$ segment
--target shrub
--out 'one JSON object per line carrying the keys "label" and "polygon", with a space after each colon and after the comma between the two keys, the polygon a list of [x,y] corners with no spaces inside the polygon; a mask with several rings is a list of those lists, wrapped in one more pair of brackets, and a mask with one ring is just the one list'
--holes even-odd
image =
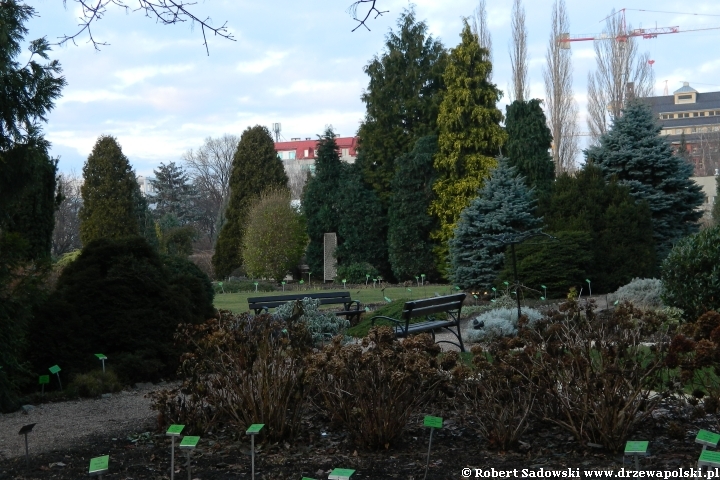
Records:
{"label": "shrub", "polygon": [[178,353],[173,343],[173,334],[178,323],[198,323],[214,310],[207,280],[198,269],[185,260],[165,258],[169,265],[164,266],[158,253],[140,236],[121,239],[99,239],[87,245],[78,259],[66,267],[58,280],[57,288],[39,309],[30,327],[30,359],[37,371],[45,371],[49,365],[59,364],[67,374],[83,373],[97,366],[94,353],[100,351],[107,355],[116,373],[126,382],[156,380],[173,373],[176,369]]}
{"label": "shrub", "polygon": [[636,278],[629,283],[619,288],[615,293],[611,295],[612,300],[622,302],[626,301],[631,303],[638,307],[645,308],[651,308],[658,309],[663,307],[661,296],[662,292],[662,283],[660,279],[642,278],[644,279]]}
{"label": "shrub", "polygon": [[518,375],[514,369],[522,367],[522,362],[505,363],[509,360],[514,361],[513,357],[503,357],[503,361],[498,357],[491,361],[484,350],[477,346],[472,349],[474,370],[463,369],[464,375],[458,376],[459,393],[455,399],[458,408],[464,409],[464,414],[475,419],[478,423],[481,434],[488,442],[490,448],[500,448],[505,450],[516,444],[528,426],[536,397],[536,390],[528,380],[529,375]]}
{"label": "shrub", "polygon": [[247,223],[245,233],[242,239],[242,256],[246,270],[250,276],[258,278],[274,278],[279,284],[291,269],[298,265],[307,244],[307,236],[305,232],[305,223],[303,217],[291,204],[291,196],[289,190],[277,190],[273,189],[265,192],[250,205],[247,217]]}
{"label": "shrub", "polygon": [[97,397],[104,393],[113,393],[121,390],[122,386],[116,374],[111,369],[104,372],[101,370],[95,370],[88,373],[76,375],[68,387],[69,389],[73,389],[82,397]]}
{"label": "shrub", "polygon": [[308,382],[305,359],[311,345],[310,338],[303,322],[286,323],[268,314],[253,316],[249,314],[236,315],[223,311],[218,319],[210,320],[200,325],[181,325],[176,336],[186,352],[182,355],[180,371],[184,381],[180,387],[153,394],[153,409],[158,410],[160,426],[173,423],[186,424],[189,432],[198,434],[220,424],[228,424],[237,429],[244,430],[253,423],[264,423],[267,427],[264,431],[271,441],[291,439],[300,427],[300,418],[307,405]]}
{"label": "shrub", "polygon": [[716,226],[682,239],[676,243],[662,265],[663,301],[668,305],[684,310],[687,320],[693,321],[708,310],[720,310],[720,296],[717,292],[720,285],[720,226]]}
{"label": "shrub", "polygon": [[[439,347],[428,334],[412,336],[399,343],[390,327],[375,327],[360,344],[343,345],[341,337],[337,337],[319,353],[312,355],[310,362],[310,374],[316,382],[315,387],[321,398],[321,404],[327,414],[349,432],[359,445],[374,448],[386,448],[399,437],[412,414],[418,411],[434,394],[444,378],[440,374]],[[455,366],[443,361],[443,366],[450,368]]]}
{"label": "shrub", "polygon": [[[501,361],[523,362],[522,368],[513,368],[514,372],[532,380],[538,391],[536,410],[539,419],[557,425],[572,434],[578,441],[598,443],[612,451],[621,450],[632,431],[646,420],[663,396],[655,393],[659,388],[665,357],[663,348],[643,346],[642,341],[660,326],[661,316],[646,315],[639,322],[635,310],[620,307],[602,319],[594,315],[594,303],[590,300],[583,308],[572,298],[549,318],[526,328],[520,328],[518,338],[501,340],[492,346],[491,353]],[[522,353],[514,352],[516,347],[523,347]]]}
{"label": "shrub", "polygon": [[336,315],[332,312],[324,312],[319,310],[320,300],[308,298],[304,299],[282,305],[275,310],[274,316],[283,322],[296,321],[303,322],[311,336],[314,343],[322,342],[342,333],[350,326],[350,322],[345,317]]}
{"label": "shrub", "polygon": [[[517,307],[511,308],[497,308],[481,314],[470,322],[471,327],[465,333],[466,338],[471,342],[486,341],[493,338],[517,335],[518,321],[518,316]],[[522,314],[531,325],[543,317],[542,313],[532,308],[525,307],[521,309]]]}
{"label": "shrub", "polygon": [[350,263],[352,264],[338,266],[337,274],[337,278],[340,282],[344,278],[348,283],[355,284],[365,284],[368,277],[365,275],[370,275],[370,279],[368,283],[371,284],[373,278],[377,278],[379,274],[378,270],[368,263]]}

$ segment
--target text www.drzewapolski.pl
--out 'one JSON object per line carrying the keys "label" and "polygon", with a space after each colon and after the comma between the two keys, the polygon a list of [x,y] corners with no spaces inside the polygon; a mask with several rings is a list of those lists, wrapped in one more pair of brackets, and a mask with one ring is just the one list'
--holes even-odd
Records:
{"label": "text www.drzewapolski.pl", "polygon": [[543,469],[519,469],[501,470],[493,468],[487,469],[466,467],[462,469],[461,474],[462,478],[489,478],[498,479],[521,478],[564,478],[568,479],[583,478],[650,478],[667,480],[675,478],[687,478],[720,479],[720,469],[708,469],[704,472],[700,469],[681,468],[670,470],[635,470],[622,468],[618,470],[607,469],[603,470],[586,470],[575,468],[557,470]]}

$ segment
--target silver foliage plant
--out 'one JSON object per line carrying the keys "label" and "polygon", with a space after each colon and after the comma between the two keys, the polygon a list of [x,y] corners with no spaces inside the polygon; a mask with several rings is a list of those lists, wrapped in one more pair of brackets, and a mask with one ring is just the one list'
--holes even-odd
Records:
{"label": "silver foliage plant", "polygon": [[[484,313],[478,316],[470,322],[470,328],[464,334],[468,340],[472,342],[487,341],[500,337],[517,335],[518,313],[516,308],[500,307]],[[538,310],[531,308],[522,308],[522,315],[527,316],[531,325],[542,318],[543,314]]]}
{"label": "silver foliage plant", "polygon": [[650,278],[634,278],[631,282],[621,287],[609,297],[612,302],[617,301],[621,303],[626,301],[632,303],[636,307],[648,309],[659,309],[665,306],[661,299],[662,287],[662,283],[660,279]]}
{"label": "silver foliage plant", "polygon": [[319,342],[326,341],[338,334],[343,333],[350,326],[350,322],[344,317],[338,316],[331,312],[324,312],[319,310],[320,300],[305,297],[301,300],[296,301],[292,301],[278,307],[275,312],[274,316],[284,321],[290,321],[294,316],[296,321],[304,322],[312,337],[313,342]]}

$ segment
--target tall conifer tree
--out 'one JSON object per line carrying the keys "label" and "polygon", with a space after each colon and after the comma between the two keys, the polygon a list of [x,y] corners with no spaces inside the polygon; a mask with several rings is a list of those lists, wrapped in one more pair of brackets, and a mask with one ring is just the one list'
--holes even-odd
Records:
{"label": "tall conifer tree", "polygon": [[462,212],[449,246],[452,269],[452,281],[463,288],[474,287],[486,288],[492,284],[503,266],[505,249],[509,243],[516,241],[522,236],[530,236],[539,232],[540,220],[534,216],[535,205],[536,201],[531,190],[526,186],[524,178],[518,175],[515,169],[503,157],[478,193],[477,197]]}
{"label": "tall conifer tree", "polygon": [[83,168],[84,183],[81,188],[83,203],[80,213],[80,233],[83,244],[87,245],[90,241],[101,238],[117,238],[129,236],[140,235],[138,198],[140,193],[135,174],[127,158],[122,152],[121,147],[113,136],[102,135],[97,141]]}
{"label": "tall conifer tree", "polygon": [[426,136],[417,141],[411,152],[397,159],[398,167],[392,185],[392,195],[388,215],[388,248],[389,258],[393,273],[398,280],[412,280],[415,275],[425,274],[430,278],[436,277],[435,260],[433,250],[434,245],[430,238],[430,234],[435,225],[434,219],[428,214],[428,208],[434,196],[432,189],[436,174],[433,165],[433,156],[437,151],[437,136]]}
{"label": "tall conifer tree", "polygon": [[694,168],[682,158],[673,154],[670,144],[660,134],[661,126],[657,123],[650,107],[637,100],[629,103],[621,116],[615,118],[611,129],[600,137],[599,144],[585,151],[587,159],[601,168],[606,179],[616,178],[619,184],[627,186],[635,199],[646,201],[652,214],[653,231],[659,263],[666,257],[675,241],[697,231],[702,213],[698,208],[705,200],[700,186],[690,179]]}
{"label": "tall conifer tree", "polygon": [[317,147],[314,176],[309,178],[304,190],[302,200],[302,208],[305,216],[309,241],[306,252],[306,260],[311,272],[321,276],[323,270],[324,233],[337,233],[339,228],[340,204],[339,185],[345,176],[347,167],[340,159],[339,151],[332,128],[328,128],[319,139]]}
{"label": "tall conifer tree", "polygon": [[505,124],[508,137],[504,152],[508,159],[510,164],[516,168],[519,174],[525,177],[529,187],[534,187],[539,197],[548,193],[553,182],[555,166],[549,152],[552,144],[552,137],[538,98],[527,101],[517,100],[507,107]]}
{"label": "tall conifer tree", "polygon": [[443,84],[443,76],[447,55],[442,43],[428,34],[427,24],[416,20],[413,7],[403,12],[397,22],[397,31],[388,33],[383,54],[375,57],[364,69],[369,78],[369,84],[361,99],[366,105],[366,116],[358,132],[361,154],[357,161],[361,168],[366,182],[376,191],[385,205],[389,201],[390,187],[395,171],[395,159],[410,151],[417,140],[422,136],[436,133],[436,122]]}
{"label": "tall conifer tree", "polygon": [[249,209],[255,199],[268,188],[287,188],[288,179],[282,163],[275,150],[274,143],[269,131],[265,126],[258,125],[246,129],[242,135],[233,159],[233,168],[230,180],[230,199],[225,214],[225,222],[219,235],[212,260],[216,278],[224,278],[243,265],[242,250],[243,240]]}
{"label": "tall conifer tree", "polygon": [[437,255],[438,266],[445,271],[447,267],[448,242],[451,238],[461,211],[468,206],[496,164],[495,159],[508,136],[499,124],[504,119],[496,104],[503,94],[488,79],[492,69],[487,50],[480,47],[476,36],[465,20],[460,44],[451,51],[444,77],[447,90],[442,101],[438,118],[439,136],[438,140],[439,150],[434,163],[438,176],[433,188],[436,195],[429,212],[439,219],[439,227],[431,236],[438,242]]}

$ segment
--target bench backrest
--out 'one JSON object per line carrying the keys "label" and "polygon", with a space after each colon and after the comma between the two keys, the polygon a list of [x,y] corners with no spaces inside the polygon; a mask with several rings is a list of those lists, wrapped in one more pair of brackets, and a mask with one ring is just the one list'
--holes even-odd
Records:
{"label": "bench backrest", "polygon": [[344,304],[352,302],[349,290],[341,292],[310,292],[295,294],[258,297],[252,297],[248,298],[249,309],[254,310],[265,308],[275,308],[290,301],[301,300],[304,298],[310,298],[319,300],[321,305],[330,304]]}
{"label": "bench backrest", "polygon": [[406,322],[413,318],[430,315],[437,313],[444,312],[449,314],[457,321],[459,320],[461,307],[466,297],[466,293],[459,293],[450,295],[412,301],[406,302],[403,309],[402,318]]}

